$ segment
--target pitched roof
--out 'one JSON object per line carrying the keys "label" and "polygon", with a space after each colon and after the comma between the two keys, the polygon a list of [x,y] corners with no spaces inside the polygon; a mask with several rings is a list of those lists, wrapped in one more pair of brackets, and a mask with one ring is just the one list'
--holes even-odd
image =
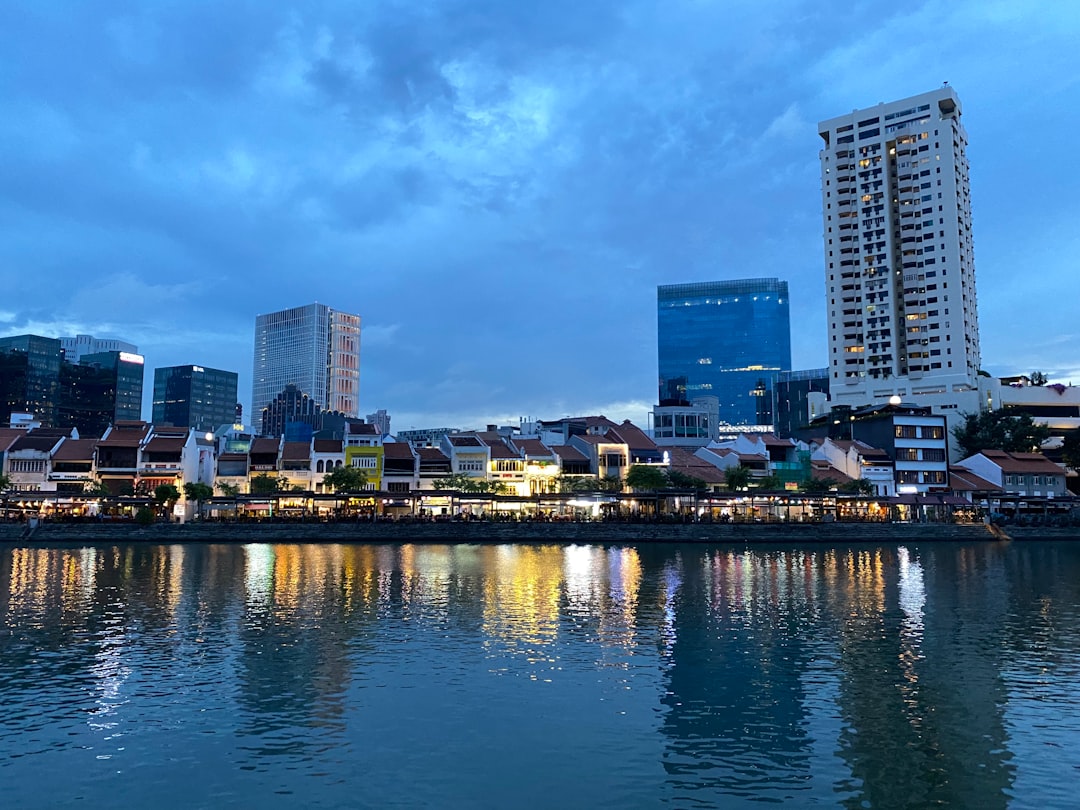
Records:
{"label": "pitched roof", "polygon": [[282,451],[282,460],[308,460],[310,457],[310,452],[311,448],[309,442],[292,442],[288,441],[284,443]]}
{"label": "pitched roof", "polygon": [[724,475],[718,468],[694,455],[690,450],[678,447],[667,448],[671,470],[695,477],[709,484],[722,484],[724,480]]}
{"label": "pitched roof", "polygon": [[255,438],[252,442],[250,450],[250,454],[268,454],[272,453],[276,455],[279,448],[279,440],[275,438],[269,438],[264,437],[260,438]]}
{"label": "pitched roof", "polygon": [[115,423],[104,438],[97,441],[97,447],[138,447],[151,429],[151,425],[143,422],[120,420]]}
{"label": "pitched roof", "polygon": [[484,447],[485,445],[477,436],[471,435],[448,435],[447,438],[452,447]]}
{"label": "pitched roof", "polygon": [[618,437],[620,441],[632,449],[658,449],[654,441],[650,438],[639,428],[628,420],[626,420],[620,425],[608,431],[608,435],[614,435]]}
{"label": "pitched roof", "polygon": [[53,455],[53,461],[92,461],[94,448],[97,442],[93,439],[70,439],[66,439]]}
{"label": "pitched roof", "polygon": [[354,421],[350,420],[348,423],[348,433],[351,435],[378,435],[379,431],[376,425],[360,421]]}
{"label": "pitched roof", "polygon": [[412,459],[415,457],[410,444],[407,442],[385,442],[383,445],[385,459]]}
{"label": "pitched roof", "polygon": [[514,444],[528,457],[551,457],[555,454],[552,449],[544,445],[542,441],[538,439],[515,439]]}
{"label": "pitched roof", "polygon": [[969,491],[973,492],[994,491],[1002,491],[997,485],[980,477],[963,467],[951,465],[949,471],[950,488],[955,491]]}
{"label": "pitched roof", "polygon": [[144,452],[167,453],[180,453],[185,445],[185,439],[172,436],[168,437],[155,435],[150,440],[144,447]]}
{"label": "pitched roof", "polygon": [[982,455],[997,465],[1006,473],[1021,474],[1065,475],[1064,470],[1039,453],[1010,453],[998,450],[983,450]]}
{"label": "pitched roof", "polygon": [[449,463],[449,457],[438,448],[424,447],[420,447],[415,449],[422,461],[441,461]]}
{"label": "pitched roof", "polygon": [[328,454],[339,453],[343,452],[343,441],[339,439],[314,439],[313,450],[316,453]]}
{"label": "pitched roof", "polygon": [[21,451],[32,451],[48,453],[63,440],[63,436],[51,435],[41,435],[37,430],[16,438],[7,451],[13,453]]}
{"label": "pitched roof", "polygon": [[587,457],[578,449],[570,445],[560,445],[551,448],[554,453],[563,461],[588,461]]}
{"label": "pitched roof", "polygon": [[515,452],[502,442],[489,444],[491,459],[519,459],[523,457],[520,454]]}
{"label": "pitched roof", "polygon": [[26,434],[26,430],[11,428],[0,428],[0,452],[4,452],[16,439]]}
{"label": "pitched roof", "polygon": [[811,472],[814,477],[819,479],[833,482],[839,484],[845,484],[853,481],[853,479],[827,462],[815,460],[811,462]]}

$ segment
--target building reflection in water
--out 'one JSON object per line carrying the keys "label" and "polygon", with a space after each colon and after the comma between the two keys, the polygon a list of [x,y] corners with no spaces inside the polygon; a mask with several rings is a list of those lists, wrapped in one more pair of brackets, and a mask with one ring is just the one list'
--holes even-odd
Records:
{"label": "building reflection in water", "polygon": [[[957,545],[746,550],[708,546],[497,546],[254,544],[4,550],[0,555],[0,701],[6,697],[8,727],[36,732],[52,723],[78,741],[80,732],[95,735],[93,745],[121,747],[137,706],[167,694],[180,706],[198,705],[205,695],[228,693],[229,715],[185,722],[229,726],[238,741],[237,763],[256,769],[357,744],[384,687],[437,689],[449,669],[461,695],[476,681],[497,677],[574,683],[577,699],[614,700],[608,688],[626,692],[617,705],[645,717],[634,728],[647,729],[650,758],[662,768],[669,801],[676,806],[738,798],[851,806],[1005,806],[1024,773],[1012,758],[1023,723],[1052,725],[1055,719],[1023,690],[1080,668],[1080,575],[1066,583],[1058,573],[1080,569],[1074,556],[1036,546]],[[1068,755],[1028,753],[1027,774],[1042,775],[1041,761],[1070,768]],[[25,698],[47,682],[57,708],[44,712]]]}

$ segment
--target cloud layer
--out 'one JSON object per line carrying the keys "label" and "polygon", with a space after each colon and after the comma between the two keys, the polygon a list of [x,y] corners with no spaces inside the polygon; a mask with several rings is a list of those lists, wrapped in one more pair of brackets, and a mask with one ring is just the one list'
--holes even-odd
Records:
{"label": "cloud layer", "polygon": [[600,409],[642,420],[656,388],[655,287],[661,283],[775,275],[790,282],[796,366],[825,365],[825,327],[816,122],[851,109],[924,91],[948,79],[962,97],[969,134],[984,362],[991,371],[1071,373],[1080,366],[1074,308],[1057,304],[1060,289],[1072,289],[1079,222],[1070,136],[1080,108],[1080,87],[1071,63],[1080,14],[1062,3],[921,2],[886,16],[874,2],[647,2],[459,2],[303,3],[21,4],[8,9],[0,39],[0,332],[84,333],[131,339],[146,354],[149,367],[192,362],[240,372],[242,400],[248,400],[254,315],[317,300],[364,316],[362,409],[388,408],[399,426],[451,423],[469,426],[519,415],[546,417]]}

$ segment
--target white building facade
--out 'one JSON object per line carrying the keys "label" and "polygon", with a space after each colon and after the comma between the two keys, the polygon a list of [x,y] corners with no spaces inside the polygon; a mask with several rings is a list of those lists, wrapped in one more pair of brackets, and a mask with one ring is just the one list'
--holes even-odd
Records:
{"label": "white building facade", "polygon": [[252,394],[252,414],[257,414],[290,384],[294,384],[326,410],[337,411],[354,418],[359,418],[359,385],[361,326],[361,316],[338,311],[322,304],[314,304],[256,316]]}
{"label": "white building facade", "polygon": [[976,411],[988,405],[980,374],[980,353],[973,253],[967,136],[961,122],[961,104],[954,90],[946,86],[931,92],[847,114],[818,124],[824,147],[820,152],[829,333],[830,398],[834,404],[858,406],[881,403],[893,396],[938,410]]}

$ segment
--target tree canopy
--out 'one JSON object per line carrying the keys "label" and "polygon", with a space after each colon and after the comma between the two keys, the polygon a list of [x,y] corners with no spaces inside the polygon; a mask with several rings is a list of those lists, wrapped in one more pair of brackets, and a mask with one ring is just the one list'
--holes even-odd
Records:
{"label": "tree canopy", "polygon": [[366,473],[360,468],[349,466],[340,466],[326,473],[323,479],[323,484],[330,487],[337,492],[358,492],[363,491],[368,482]]}
{"label": "tree canopy", "polygon": [[1042,443],[1050,436],[1048,426],[1036,424],[1029,415],[1011,413],[1007,410],[995,410],[963,415],[964,422],[954,427],[952,432],[965,457],[977,454],[983,450],[991,449],[1009,452],[1037,452]]}
{"label": "tree canopy", "polygon": [[168,484],[164,483],[158,485],[154,488],[153,495],[155,501],[162,505],[174,503],[180,498],[180,490],[173,484]]}
{"label": "tree canopy", "polygon": [[651,465],[633,464],[628,468],[625,478],[625,484],[632,489],[642,491],[654,491],[669,486],[669,481],[663,470]]}
{"label": "tree canopy", "polygon": [[251,478],[250,485],[250,490],[252,494],[263,495],[269,495],[278,492],[282,487],[281,481],[277,478],[273,477],[266,473],[261,473]]}
{"label": "tree canopy", "polygon": [[190,482],[183,485],[184,496],[189,500],[200,502],[213,496],[213,489],[206,484],[199,482]]}
{"label": "tree canopy", "polygon": [[1075,471],[1080,472],[1080,428],[1065,435],[1062,450],[1062,460],[1065,466]]}
{"label": "tree canopy", "polygon": [[734,491],[744,490],[748,487],[751,476],[750,468],[739,465],[740,466],[729,467],[724,470],[725,485],[729,490]]}

